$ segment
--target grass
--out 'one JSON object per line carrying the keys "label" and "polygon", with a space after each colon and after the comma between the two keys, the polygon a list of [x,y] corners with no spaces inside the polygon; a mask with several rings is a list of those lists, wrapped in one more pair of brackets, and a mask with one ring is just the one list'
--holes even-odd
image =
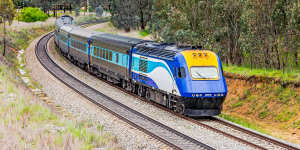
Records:
{"label": "grass", "polygon": [[296,110],[292,111],[285,110],[281,112],[276,116],[276,119],[281,122],[286,122],[290,120],[293,116],[297,115],[297,114]]}
{"label": "grass", "polygon": [[254,124],[249,122],[245,119],[229,115],[225,114],[220,114],[219,117],[224,118],[224,119],[238,124],[245,127],[258,131],[262,133],[268,134],[267,133],[267,132],[257,125]]}
{"label": "grass", "polygon": [[300,68],[298,69],[296,68],[293,70],[285,72],[282,72],[282,70],[268,69],[252,69],[248,67],[242,67],[230,65],[223,65],[223,68],[225,72],[233,73],[238,74],[249,76],[261,76],[274,78],[278,78],[284,81],[290,81],[295,82],[293,81],[299,82],[300,80]]}
{"label": "grass", "polygon": [[300,129],[300,120],[297,120],[299,121],[295,121],[293,124],[293,127],[297,129]]}
{"label": "grass", "polygon": [[67,146],[71,149],[85,149],[102,148],[119,149],[116,138],[110,134],[103,131],[103,125],[87,120],[76,121],[65,118],[53,113],[49,109],[38,102],[32,99],[29,93],[24,92],[24,90],[20,89],[15,86],[17,81],[15,79],[16,75],[13,70],[1,65],[0,68],[0,82],[1,80],[0,89],[1,92],[0,97],[0,139],[1,137],[0,145],[5,149],[66,149]]}
{"label": "grass", "polygon": [[[26,71],[26,67],[21,66],[18,62],[16,55],[8,51],[6,58],[14,65],[11,67],[0,65],[0,144],[2,149],[89,149],[98,148],[121,149],[117,142],[116,138],[110,134],[103,131],[103,126],[98,123],[93,122],[89,120],[84,120],[78,121],[63,117],[53,113],[46,107],[37,101],[32,100],[31,95],[25,90],[19,89],[16,85],[21,84],[21,80],[18,76],[17,69],[20,68]],[[8,36],[13,46],[18,49],[26,49],[32,40],[49,31],[53,30],[53,26],[45,26],[47,27],[42,27],[16,31],[9,31]],[[2,54],[2,48],[0,51]]]}
{"label": "grass", "polygon": [[139,30],[139,35],[143,37],[145,37],[151,34],[150,33],[148,30],[141,30],[140,32]]}
{"label": "grass", "polygon": [[243,105],[243,102],[242,101],[238,101],[238,102],[232,104],[232,109],[239,107]]}

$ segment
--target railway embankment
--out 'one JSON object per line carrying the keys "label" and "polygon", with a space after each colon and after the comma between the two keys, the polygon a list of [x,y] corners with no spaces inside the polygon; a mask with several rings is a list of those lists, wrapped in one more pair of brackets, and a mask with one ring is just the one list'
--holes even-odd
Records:
{"label": "railway embankment", "polygon": [[236,75],[232,74],[231,77],[227,77],[228,89],[228,95],[226,100],[224,104],[224,109],[222,117],[235,122],[254,129],[271,135],[277,137],[296,143],[300,144],[300,88],[295,86],[292,84],[285,86],[281,84],[277,83],[272,80],[265,80],[260,77],[241,77],[241,75]]}
{"label": "railway embankment", "polygon": [[[246,74],[242,73],[242,68],[238,71],[233,71],[232,67],[227,67],[225,75],[227,79],[228,91],[228,95],[224,103],[223,113],[221,117],[244,126],[297,144],[300,144],[300,84],[299,80],[300,74],[296,72],[292,74],[281,74],[277,72],[273,72],[269,75],[264,73],[254,73],[250,74],[248,69],[245,70]],[[142,38],[147,40],[151,39],[151,35],[146,36],[142,36],[139,31],[134,31],[127,33],[114,28],[110,23],[105,23],[103,24],[99,24],[89,27],[92,30],[114,34],[138,38]],[[240,68],[236,67],[235,70]]]}

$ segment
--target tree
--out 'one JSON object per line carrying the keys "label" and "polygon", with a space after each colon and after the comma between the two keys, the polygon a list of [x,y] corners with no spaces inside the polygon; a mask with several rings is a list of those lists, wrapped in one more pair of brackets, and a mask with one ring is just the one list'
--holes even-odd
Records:
{"label": "tree", "polygon": [[136,0],[135,3],[137,9],[136,14],[139,18],[139,24],[142,30],[145,30],[147,23],[151,20],[152,10],[153,0]]}
{"label": "tree", "polygon": [[0,19],[3,24],[3,34],[4,32],[3,43],[4,46],[3,51],[3,56],[5,56],[6,48],[6,23],[7,21],[10,25],[11,24],[14,18],[15,14],[16,10],[15,12],[13,1],[11,0],[1,0],[0,5]]}
{"label": "tree", "polygon": [[126,0],[126,2],[125,2],[122,0],[114,0],[112,1],[111,10],[111,20],[114,25],[118,28],[123,28],[126,32],[130,32],[130,31],[133,27],[134,29],[136,28],[138,23],[138,19],[136,15],[136,9],[135,0]]}
{"label": "tree", "polygon": [[104,11],[102,6],[100,4],[97,8],[96,6],[95,12],[96,10],[96,16],[98,17],[102,17]]}

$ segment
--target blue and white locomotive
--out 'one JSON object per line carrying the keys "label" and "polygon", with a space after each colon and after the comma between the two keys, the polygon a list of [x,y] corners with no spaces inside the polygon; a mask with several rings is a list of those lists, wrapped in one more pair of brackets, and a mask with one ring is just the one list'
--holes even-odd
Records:
{"label": "blue and white locomotive", "polygon": [[214,116],[221,113],[223,103],[227,94],[227,88],[220,59],[214,52],[203,50],[195,49],[191,47],[179,47],[174,44],[170,44],[160,43],[115,35],[87,30],[73,25],[73,18],[69,16],[62,16],[56,20],[55,37],[55,42],[62,54],[79,67],[83,68],[99,77],[119,85],[123,88],[149,100],[153,101],[172,109],[179,113],[190,116]]}

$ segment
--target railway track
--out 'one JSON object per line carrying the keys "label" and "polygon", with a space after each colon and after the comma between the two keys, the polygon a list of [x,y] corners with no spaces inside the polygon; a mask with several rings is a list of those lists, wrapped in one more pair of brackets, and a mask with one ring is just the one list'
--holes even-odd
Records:
{"label": "railway track", "polygon": [[49,58],[47,51],[47,44],[49,40],[53,35],[53,33],[49,33],[39,40],[35,48],[35,52],[36,56],[45,69],[49,71],[49,72],[63,83],[96,105],[109,112],[115,116],[131,125],[149,135],[161,141],[167,145],[175,149],[186,149],[193,150],[191,149],[204,150],[212,150],[215,149],[207,145],[188,136],[183,134],[156,121],[128,107],[113,99],[94,89],[72,76],[61,68],[53,61]]}
{"label": "railway track", "polygon": [[[296,150],[300,150],[300,147],[294,144],[288,143],[284,141],[274,138],[270,136],[264,135],[260,133],[246,128],[225,120],[221,118],[217,117],[205,117],[200,119],[195,118],[191,118],[174,112],[174,111],[168,109],[154,102],[146,100],[147,99],[138,96],[114,84],[105,80],[101,80],[104,82],[116,88],[145,102],[155,106],[163,110],[179,117],[183,119],[187,120],[207,129],[223,135],[229,138],[231,138],[245,144],[250,146],[256,149],[266,150],[271,149],[281,149]],[[240,132],[249,136],[255,137],[257,141],[251,142],[245,137],[237,136],[232,133],[226,132],[221,130],[216,127],[219,124],[226,126],[226,127],[231,128],[231,131],[238,132]],[[267,147],[259,143],[263,143],[266,142],[271,143],[267,145],[274,145],[272,146],[267,146]],[[211,125],[210,122],[217,124],[217,125]]]}
{"label": "railway track", "polygon": [[[155,103],[148,101],[129,92],[107,81],[101,80],[119,89],[144,101],[152,104],[162,109],[171,113],[184,119],[192,122],[207,129],[223,135],[248,145],[256,149],[275,149],[273,147],[266,147],[260,144],[262,140],[271,144],[268,145],[273,145],[278,149],[300,149],[299,146],[282,141],[259,133],[237,125],[217,117],[211,117],[204,119],[195,119],[184,116],[173,112]],[[135,125],[135,120],[130,121],[129,119],[114,112],[110,112],[113,110],[107,110],[104,105],[99,107],[101,107],[106,110],[139,129],[152,136],[162,141],[168,145],[176,149],[190,149],[192,147],[179,146],[166,139],[165,140],[163,136],[159,136],[159,133],[151,133],[151,129],[148,130],[140,127],[136,124]],[[240,132],[249,136],[255,137],[259,142],[250,142],[249,140],[239,136],[234,135],[234,134],[223,131],[219,129],[214,125],[210,125],[210,123],[205,123],[205,121],[209,122],[213,122],[216,124],[220,124],[227,127],[233,129],[230,131],[235,131]],[[200,147],[193,147],[192,149],[214,149],[190,137],[188,141],[192,141],[197,143],[199,143],[195,145],[200,145]],[[36,50],[37,55],[38,53],[38,46],[47,43],[51,36],[47,35],[38,43]],[[110,98],[99,92],[89,87],[93,92],[97,93],[106,99],[114,101]],[[63,79],[59,79],[80,94],[82,93],[78,89],[74,88],[69,85]],[[60,77],[55,74],[55,72],[51,72],[51,70],[47,69],[47,66],[43,64],[42,60],[37,56],[45,68],[58,78]],[[86,97],[87,98],[99,106],[100,105],[97,101],[93,100],[88,94]],[[45,46],[45,58],[49,59]],[[62,69],[57,66],[64,74],[70,75]],[[174,131],[182,137],[187,136]],[[116,102],[118,105],[122,106],[122,103]],[[42,42],[45,38],[47,42]],[[79,81],[73,77],[75,81]],[[86,84],[82,83],[84,85],[88,87]],[[51,62],[56,65],[52,60]],[[124,108],[128,108],[126,105]],[[151,120],[151,118],[145,117]],[[163,128],[169,128],[164,126]],[[169,131],[171,129],[165,129]],[[85,93],[87,92],[82,92]],[[174,142],[177,143],[179,142]]]}

